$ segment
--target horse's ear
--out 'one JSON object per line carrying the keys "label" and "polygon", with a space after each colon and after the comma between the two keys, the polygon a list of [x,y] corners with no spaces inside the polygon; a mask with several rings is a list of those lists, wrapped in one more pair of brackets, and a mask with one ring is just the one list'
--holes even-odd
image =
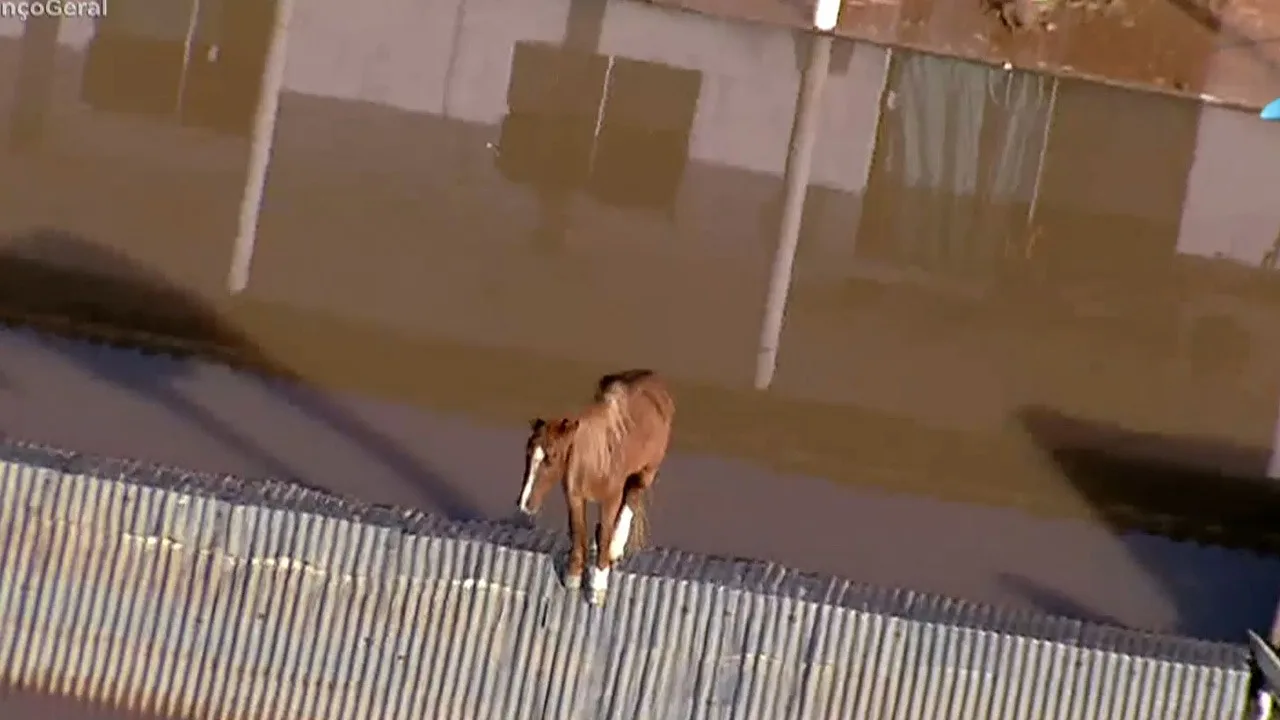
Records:
{"label": "horse's ear", "polygon": [[530,421],[530,430],[535,433],[539,432],[543,428],[546,426],[546,421],[540,417],[534,419]]}
{"label": "horse's ear", "polygon": [[568,434],[575,432],[579,425],[579,419],[572,418],[570,419],[564,419],[561,424],[561,429],[563,433]]}

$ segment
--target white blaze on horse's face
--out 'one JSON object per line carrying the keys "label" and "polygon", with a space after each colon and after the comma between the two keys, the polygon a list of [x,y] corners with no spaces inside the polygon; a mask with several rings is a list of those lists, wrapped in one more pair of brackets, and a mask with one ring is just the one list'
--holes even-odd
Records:
{"label": "white blaze on horse's face", "polygon": [[532,514],[532,510],[529,508],[528,503],[533,490],[539,469],[546,456],[545,451],[539,446],[535,446],[530,456],[525,480],[519,500],[519,509],[526,514]]}

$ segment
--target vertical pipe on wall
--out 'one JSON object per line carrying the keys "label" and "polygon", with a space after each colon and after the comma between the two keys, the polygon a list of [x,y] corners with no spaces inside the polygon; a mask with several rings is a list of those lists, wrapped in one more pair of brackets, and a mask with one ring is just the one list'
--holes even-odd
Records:
{"label": "vertical pipe on wall", "polygon": [[184,52],[175,103],[173,110],[175,117],[181,118],[183,102],[187,89],[188,74],[191,65],[193,45],[198,27],[201,9],[199,0],[193,0],[188,20],[188,24],[184,39]]}
{"label": "vertical pipe on wall", "polygon": [[238,294],[247,287],[254,253],[260,213],[271,155],[280,98],[287,58],[287,40],[294,0],[278,0],[270,45],[267,53],[252,132],[248,166],[227,283],[230,294]]}
{"label": "vertical pipe on wall", "polygon": [[1041,181],[1043,175],[1045,159],[1053,125],[1059,86],[1059,79],[1055,77],[1052,81],[1049,103],[1039,156],[1037,163],[1037,171],[1032,193],[1028,206],[1027,221],[1027,227],[1031,229],[1034,225],[1036,211],[1038,207]]}
{"label": "vertical pipe on wall", "polygon": [[[779,229],[778,245],[773,261],[759,342],[755,373],[755,388],[764,390],[770,386],[774,376],[787,299],[789,292],[795,255],[798,245],[805,200],[811,173],[812,159],[819,122],[822,92],[829,72],[833,36],[822,33],[811,36],[809,57],[802,77],[790,139],[784,174],[784,196]],[[835,21],[830,14],[818,21],[826,6],[835,5],[838,12],[839,0],[829,2],[823,1],[815,15],[815,25],[829,25],[826,30],[834,29]]]}

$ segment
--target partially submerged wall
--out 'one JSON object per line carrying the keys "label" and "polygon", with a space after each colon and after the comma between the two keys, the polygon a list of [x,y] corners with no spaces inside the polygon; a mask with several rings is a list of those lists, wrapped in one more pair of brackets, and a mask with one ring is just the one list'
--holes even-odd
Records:
{"label": "partially submerged wall", "polygon": [[[1073,0],[1047,18],[1053,28],[1017,32],[1007,27],[1011,17],[994,9],[1008,4],[1006,0],[959,3],[942,0],[877,0],[870,2],[845,2],[835,34],[851,38],[997,64],[1008,61],[1017,67],[1193,97],[1203,95],[1215,102],[1255,108],[1271,101],[1280,71],[1280,51],[1275,42],[1280,15],[1266,0],[1125,0],[1106,11],[1081,6],[1102,4],[1107,0]],[[812,4],[782,0],[644,0],[652,4],[759,23],[809,28]]]}
{"label": "partially submerged wall", "polygon": [[1245,647],[1156,636],[989,608],[917,593],[876,589],[746,560],[726,560],[655,549],[626,561],[604,609],[594,609],[560,589],[551,558],[564,543],[560,536],[488,523],[457,524],[402,509],[363,506],[284,482],[253,482],[15,444],[0,444],[0,682],[186,717],[249,718],[668,718],[1024,718],[1175,719],[1239,717],[1248,680]]}

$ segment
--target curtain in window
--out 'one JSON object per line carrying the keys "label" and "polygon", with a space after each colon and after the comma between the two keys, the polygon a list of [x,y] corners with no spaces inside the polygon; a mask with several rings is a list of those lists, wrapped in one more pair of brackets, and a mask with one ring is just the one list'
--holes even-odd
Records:
{"label": "curtain in window", "polygon": [[913,53],[899,53],[891,61],[858,242],[858,254],[950,276],[984,276],[994,272],[1006,256],[1016,252],[1026,240],[1028,211],[1034,195],[1041,153],[1052,104],[1053,80],[1022,72],[1010,72],[977,64]]}

